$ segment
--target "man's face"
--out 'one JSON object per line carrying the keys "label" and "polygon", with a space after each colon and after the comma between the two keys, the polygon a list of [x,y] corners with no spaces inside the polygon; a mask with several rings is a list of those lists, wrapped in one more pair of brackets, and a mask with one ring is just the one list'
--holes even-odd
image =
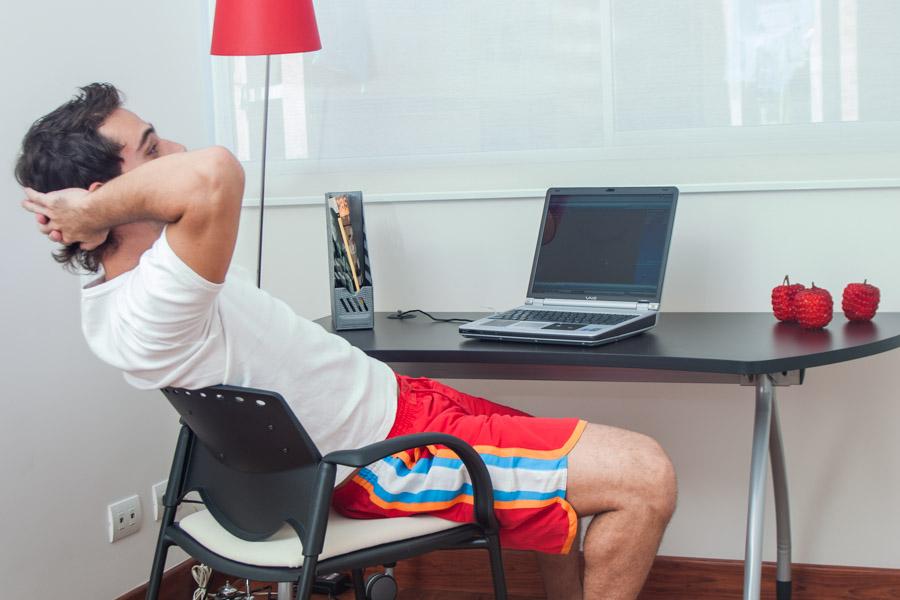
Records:
{"label": "man's face", "polygon": [[158,157],[186,150],[184,146],[175,142],[159,137],[152,125],[144,121],[131,111],[122,108],[118,108],[108,116],[98,130],[101,135],[122,145],[120,155],[123,159],[122,168],[123,173],[127,172]]}

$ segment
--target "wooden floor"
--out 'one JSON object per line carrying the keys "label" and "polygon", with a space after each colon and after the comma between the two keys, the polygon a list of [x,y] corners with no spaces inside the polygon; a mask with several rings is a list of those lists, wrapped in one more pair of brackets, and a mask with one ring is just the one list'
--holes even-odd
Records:
{"label": "wooden floor", "polygon": [[[396,569],[400,600],[493,600],[490,573],[486,557],[482,551],[457,551],[432,553],[399,563]],[[735,560],[724,560],[658,557],[647,580],[638,600],[741,600],[743,585],[743,562]],[[793,600],[900,600],[900,569],[877,569],[794,564],[793,569]],[[527,552],[504,551],[504,562],[510,600],[544,600],[546,596],[534,554]],[[775,569],[773,563],[764,563],[760,600],[775,600]],[[340,595],[341,600],[354,599],[352,590]]]}
{"label": "wooden floor", "polygon": [[[465,550],[436,552],[398,563],[395,573],[400,590],[399,600],[493,600],[491,577],[486,554],[482,551]],[[742,599],[743,561],[658,556],[638,600],[738,600]],[[793,600],[900,600],[900,569],[884,569],[838,566],[793,564]],[[546,596],[534,554],[526,552],[503,551],[509,600],[544,600]],[[190,574],[190,561],[173,569],[160,596],[160,600],[189,600],[195,587]],[[773,563],[763,563],[761,600],[775,600],[775,569]],[[216,572],[208,588],[212,597],[228,577]],[[146,592],[144,585],[122,596],[117,600],[142,600]],[[351,589],[339,595],[340,600],[352,600],[354,596]],[[326,594],[312,597],[324,599]],[[256,589],[263,583],[251,586]]]}

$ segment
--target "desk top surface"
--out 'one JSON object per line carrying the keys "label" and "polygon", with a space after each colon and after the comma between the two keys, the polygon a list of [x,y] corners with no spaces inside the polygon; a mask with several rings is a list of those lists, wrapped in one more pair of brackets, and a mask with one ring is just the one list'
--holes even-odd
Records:
{"label": "desk top surface", "polygon": [[[777,322],[770,313],[662,313],[655,328],[633,337],[597,347],[589,347],[513,342],[493,342],[465,339],[458,334],[458,324],[435,322],[420,314],[414,319],[398,320],[386,318],[389,313],[376,313],[374,329],[335,332],[372,357],[390,363],[476,364],[481,365],[526,365],[653,369],[746,375],[797,370],[860,358],[900,347],[900,313],[880,313],[870,322],[850,323],[839,312],[824,330],[804,330],[795,324]],[[483,313],[432,313],[439,317],[479,318]],[[333,332],[330,316],[315,321]]]}

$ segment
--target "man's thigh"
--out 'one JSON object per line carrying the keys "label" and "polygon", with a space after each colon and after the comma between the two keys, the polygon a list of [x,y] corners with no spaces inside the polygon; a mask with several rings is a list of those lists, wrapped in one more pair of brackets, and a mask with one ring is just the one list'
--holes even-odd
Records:
{"label": "man's thigh", "polygon": [[405,392],[415,396],[432,396],[432,400],[436,405],[436,410],[461,410],[465,415],[480,416],[502,415],[515,416],[530,416],[523,411],[487,400],[461,391],[429,378],[412,378],[399,376],[401,394]]}
{"label": "man's thigh", "polygon": [[667,455],[655,440],[642,434],[609,426],[589,423],[569,455],[568,468],[567,498],[578,514],[583,516],[624,509],[636,502],[644,502],[649,498],[674,496],[674,471]]}

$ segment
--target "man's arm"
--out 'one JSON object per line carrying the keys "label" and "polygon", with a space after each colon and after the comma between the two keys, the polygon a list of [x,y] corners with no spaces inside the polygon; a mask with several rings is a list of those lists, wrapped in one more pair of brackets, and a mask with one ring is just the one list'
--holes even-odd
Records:
{"label": "man's arm", "polygon": [[237,234],[244,181],[243,170],[236,158],[225,148],[214,147],[192,152],[178,153],[158,158],[124,174],[91,191],[72,189],[43,194],[26,189],[27,198],[22,204],[24,208],[44,217],[40,229],[54,240],[67,244],[79,242],[83,249],[89,250],[104,242],[110,229],[128,223],[151,220],[168,224],[167,239],[173,250],[194,271],[209,281],[216,283],[222,282],[229,267]]}

